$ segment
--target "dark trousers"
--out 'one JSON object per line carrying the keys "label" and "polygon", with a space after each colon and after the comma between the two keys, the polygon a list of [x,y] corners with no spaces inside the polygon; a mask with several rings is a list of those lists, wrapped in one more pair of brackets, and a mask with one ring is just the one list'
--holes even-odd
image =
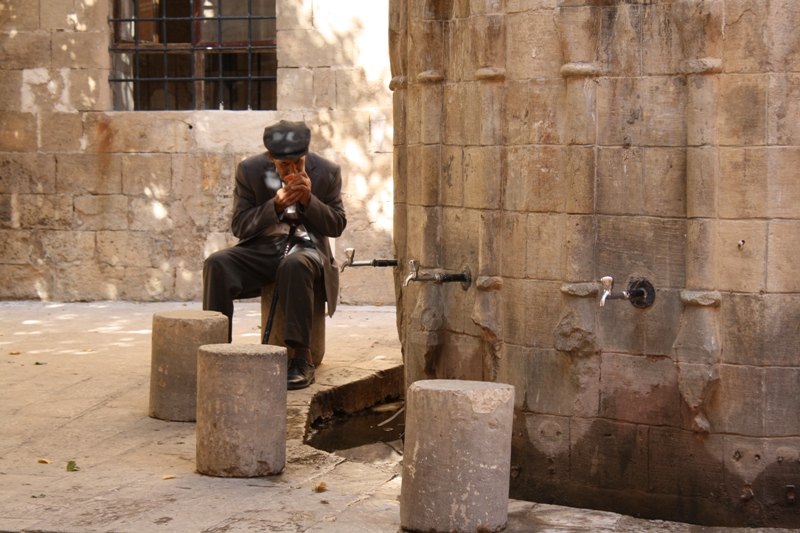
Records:
{"label": "dark trousers", "polygon": [[314,299],[314,283],[323,276],[319,253],[309,241],[297,241],[287,256],[283,258],[286,236],[264,238],[215,252],[205,260],[203,274],[203,309],[223,312],[229,319],[229,343],[232,337],[233,300],[260,296],[262,287],[277,281],[278,293],[278,305],[282,306],[284,314],[284,342],[289,346],[310,346]]}

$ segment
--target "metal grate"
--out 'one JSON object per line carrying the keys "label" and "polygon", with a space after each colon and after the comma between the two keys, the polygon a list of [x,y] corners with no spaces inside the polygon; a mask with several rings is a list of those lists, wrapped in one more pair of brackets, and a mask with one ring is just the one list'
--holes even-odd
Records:
{"label": "metal grate", "polygon": [[277,65],[275,0],[115,0],[113,17],[109,18],[115,40],[109,49],[112,56],[112,74],[109,80],[113,90],[116,110],[275,109],[277,96]]}

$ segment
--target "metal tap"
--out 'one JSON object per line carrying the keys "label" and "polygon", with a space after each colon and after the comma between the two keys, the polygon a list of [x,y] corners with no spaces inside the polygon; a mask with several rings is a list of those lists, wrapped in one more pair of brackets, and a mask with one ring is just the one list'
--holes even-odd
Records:
{"label": "metal tap", "polygon": [[345,251],[347,257],[341,266],[340,271],[343,272],[346,267],[359,267],[363,266],[382,267],[397,266],[397,260],[393,259],[374,259],[370,261],[354,261],[355,249],[353,248],[347,248]]}
{"label": "metal tap", "polygon": [[614,284],[614,279],[610,276],[605,276],[600,279],[603,286],[603,293],[600,300],[600,306],[604,307],[607,300],[612,300],[616,299],[629,300],[634,307],[645,308],[651,306],[655,298],[655,290],[652,284],[645,279],[632,279],[629,284],[628,289],[617,293],[612,292]]}
{"label": "metal tap", "polygon": [[461,274],[451,274],[439,272],[433,273],[419,273],[420,264],[418,260],[409,260],[409,268],[410,272],[403,282],[403,287],[406,287],[410,281],[427,282],[434,282],[438,284],[452,282],[460,282],[465,291],[468,289],[471,283],[471,274],[469,268],[465,266]]}

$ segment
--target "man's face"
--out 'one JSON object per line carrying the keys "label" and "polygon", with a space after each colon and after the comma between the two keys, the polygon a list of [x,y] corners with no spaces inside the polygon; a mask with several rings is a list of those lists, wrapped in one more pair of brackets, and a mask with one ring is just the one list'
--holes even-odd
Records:
{"label": "man's face", "polygon": [[305,156],[293,159],[273,159],[270,155],[270,160],[274,163],[278,173],[283,180],[287,175],[297,174],[303,172],[305,167]]}

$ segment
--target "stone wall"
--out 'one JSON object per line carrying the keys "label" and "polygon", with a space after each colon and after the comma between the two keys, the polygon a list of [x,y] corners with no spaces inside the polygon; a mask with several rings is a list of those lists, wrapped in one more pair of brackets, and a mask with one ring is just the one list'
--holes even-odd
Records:
{"label": "stone wall", "polygon": [[[391,0],[390,35],[395,111],[395,243],[400,261],[419,259],[422,272],[473,272],[473,286],[412,282],[404,288],[400,271],[395,280],[407,383],[432,377],[499,381],[514,384],[517,392],[511,493],[519,498],[706,524],[800,527],[800,507],[794,492],[800,484],[800,328],[800,270],[796,253],[800,240],[800,116],[800,3],[771,0]],[[619,299],[600,307],[600,277],[609,275],[622,291],[633,278],[647,278],[657,289],[655,304],[643,310]]]}
{"label": "stone wall", "polygon": [[[263,149],[261,138],[264,126],[280,119],[306,120],[313,129],[312,148],[342,165],[348,228],[336,244],[336,256],[342,261],[345,247],[356,247],[358,259],[392,256],[392,121],[386,37],[388,1],[362,0],[342,4],[333,0],[278,1],[278,111],[113,112],[109,88],[109,0],[10,0],[0,8],[0,298],[60,300],[191,300],[200,298],[202,261],[209,253],[233,243],[229,228],[236,162]],[[350,303],[385,303],[393,299],[391,273],[384,269],[358,269],[343,273],[341,300]]]}

